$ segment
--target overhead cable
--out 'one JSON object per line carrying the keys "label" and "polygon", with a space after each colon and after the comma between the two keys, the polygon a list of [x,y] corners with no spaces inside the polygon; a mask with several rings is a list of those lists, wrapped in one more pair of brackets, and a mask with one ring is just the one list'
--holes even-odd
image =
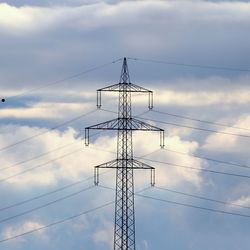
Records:
{"label": "overhead cable", "polygon": [[166,112],[161,111],[153,109],[149,111],[161,114],[164,114],[168,116],[176,117],[189,120],[193,121],[197,121],[198,122],[210,124],[218,126],[226,127],[235,129],[244,130],[250,131],[250,128],[247,128],[235,126],[232,125],[232,126],[226,124],[215,122],[199,119],[190,117],[177,114]]}
{"label": "overhead cable", "polygon": [[241,137],[246,138],[250,138],[250,135],[246,135],[242,134],[227,132],[223,131],[219,131],[210,129],[202,128],[186,125],[169,122],[166,122],[159,120],[149,118],[141,117],[139,118],[141,119],[156,122],[162,123],[163,124],[175,126],[180,127],[191,129],[202,131],[214,133],[227,135]]}
{"label": "overhead cable", "polygon": [[165,199],[157,198],[152,196],[139,194],[136,194],[136,196],[148,199],[159,201],[166,203],[182,206],[197,209],[212,212],[228,215],[239,216],[239,217],[250,218],[250,215],[239,213],[234,212],[230,212],[222,210],[210,208],[195,205],[179,202],[173,201]]}
{"label": "overhead cable", "polygon": [[172,163],[156,160],[146,158],[142,157],[134,157],[138,159],[143,159],[147,161],[158,163],[174,167],[181,168],[189,169],[197,171],[209,172],[210,173],[223,175],[235,177],[245,178],[250,179],[250,176],[248,175],[239,174],[233,173],[225,172],[214,170],[202,168],[199,168],[188,166]]}
{"label": "overhead cable", "polygon": [[233,206],[248,209],[250,209],[250,207],[246,206],[231,202],[227,201],[224,201],[216,199],[210,198],[203,196],[193,194],[185,192],[175,190],[163,187],[157,186],[155,186],[153,187],[159,190],[167,191],[173,193],[182,195],[190,197],[208,201],[223,204],[229,206]]}
{"label": "overhead cable", "polygon": [[15,142],[11,144],[5,146],[1,148],[0,147],[0,151],[3,151],[13,147],[20,144],[28,141],[35,138],[45,134],[49,132],[57,129],[64,126],[69,124],[84,117],[93,113],[96,112],[96,109],[94,109],[84,114],[80,115],[62,123],[55,126],[47,130],[36,134],[25,138],[21,140]]}
{"label": "overhead cable", "polygon": [[58,220],[49,224],[42,226],[36,228],[25,232],[20,234],[16,234],[16,235],[1,239],[0,238],[0,243],[2,243],[8,241],[13,240],[20,237],[36,232],[44,229],[52,227],[56,225],[61,224],[65,222],[69,221],[86,214],[96,211],[100,209],[108,206],[114,203],[114,201],[112,201],[103,204],[99,206],[97,206],[91,209],[87,210],[84,211],[69,217],[65,218],[61,220]]}
{"label": "overhead cable", "polygon": [[2,99],[2,102],[8,101],[10,99],[16,98],[39,90],[47,88],[72,79],[77,78],[83,75],[100,69],[110,65],[113,64],[114,64],[122,60],[122,58],[120,58],[115,60],[114,60],[88,69],[72,75],[66,77],[52,82],[41,85],[38,87],[31,89],[25,91],[19,94],[15,95],[5,98]]}
{"label": "overhead cable", "polygon": [[250,167],[249,166],[237,163],[230,162],[216,159],[208,157],[196,155],[195,154],[191,154],[182,152],[167,148],[164,148],[163,150],[174,153],[184,155],[191,157],[197,158],[200,159],[204,159],[204,160],[216,162],[222,164],[233,166],[237,167],[250,169]]}
{"label": "overhead cable", "polygon": [[211,65],[193,64],[186,63],[174,62],[163,60],[148,59],[144,58],[131,57],[127,57],[128,60],[138,61],[151,63],[162,64],[177,66],[187,67],[196,68],[200,68],[213,70],[228,71],[233,71],[246,72],[250,72],[250,69],[243,68],[227,67],[217,66]]}
{"label": "overhead cable", "polygon": [[70,194],[57,199],[44,204],[33,208],[17,214],[0,220],[0,223],[4,223],[5,222],[16,218],[30,213],[41,209],[49,206],[56,203],[67,199],[82,193],[95,187],[94,186],[94,185],[88,187],[77,191]]}

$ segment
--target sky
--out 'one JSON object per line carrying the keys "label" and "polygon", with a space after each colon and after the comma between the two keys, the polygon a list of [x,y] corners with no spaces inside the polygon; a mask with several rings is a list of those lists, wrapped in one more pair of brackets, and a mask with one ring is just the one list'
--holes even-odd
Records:
{"label": "sky", "polygon": [[[165,149],[159,149],[159,134],[151,132],[137,132],[133,133],[134,154],[139,157],[148,154],[142,161],[156,168],[156,186],[143,191],[143,195],[178,203],[174,204],[135,196],[137,250],[187,249],[198,250],[249,249],[250,184],[249,180],[250,100],[250,32],[250,1],[158,0],[120,1],[114,0],[36,0],[0,1],[0,97],[7,100],[0,103],[0,192],[1,196],[0,215],[0,249],[19,250],[67,249],[84,250],[113,250],[114,203],[66,222],[16,238],[16,236],[101,206],[114,200],[114,190],[93,186],[93,167],[116,158],[116,133],[107,132],[91,133],[89,148],[84,145],[84,127],[115,118],[117,109],[117,95],[105,93],[102,98],[103,108],[112,112],[96,109],[96,90],[119,82],[123,56],[127,57],[131,82],[154,91],[154,110],[148,111],[147,96],[133,94],[133,115],[165,130]],[[150,173],[146,171],[135,172],[135,190],[138,191],[150,186]],[[115,172],[102,170],[99,183],[107,187],[115,188]],[[237,216],[210,211],[218,210],[247,216]],[[199,199],[195,196],[226,202],[226,204]],[[207,210],[184,206],[179,203],[208,209]],[[186,196],[175,191],[194,195]]]}

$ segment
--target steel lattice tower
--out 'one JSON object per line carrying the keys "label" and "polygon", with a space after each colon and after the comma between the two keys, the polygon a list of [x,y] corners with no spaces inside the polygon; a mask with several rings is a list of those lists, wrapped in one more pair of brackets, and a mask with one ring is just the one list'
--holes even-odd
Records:
{"label": "steel lattice tower", "polygon": [[105,122],[85,128],[85,145],[89,144],[89,129],[112,130],[117,130],[117,158],[109,162],[96,166],[95,167],[95,185],[99,185],[99,168],[112,168],[116,169],[116,187],[115,210],[114,244],[114,250],[135,250],[135,220],[134,197],[134,169],[147,169],[151,170],[151,185],[154,185],[155,181],[155,177],[154,168],[133,158],[133,153],[132,132],[136,130],[151,131],[160,131],[160,144],[162,148],[164,145],[164,130],[151,125],[132,117],[131,97],[131,93],[137,92],[142,93],[148,93],[149,99],[149,109],[153,109],[153,92],[149,90],[131,83],[126,59],[124,57],[121,75],[119,83],[97,90],[97,108],[101,109],[101,92],[106,91],[119,93],[118,118]]}

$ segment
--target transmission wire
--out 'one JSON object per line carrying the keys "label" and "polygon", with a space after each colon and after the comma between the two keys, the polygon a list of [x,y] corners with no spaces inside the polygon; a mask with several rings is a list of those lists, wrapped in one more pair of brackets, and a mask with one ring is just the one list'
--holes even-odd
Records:
{"label": "transmission wire", "polygon": [[39,227],[29,231],[23,232],[25,233],[17,234],[17,235],[6,238],[0,240],[0,244],[1,243],[15,239],[19,237],[39,231],[56,225],[61,224],[65,222],[69,221],[81,216],[95,211],[108,206],[114,203],[114,201],[110,201],[112,202],[108,202],[101,205],[74,215],[61,220],[56,221],[52,223],[48,224],[44,226]]}
{"label": "transmission wire", "polygon": [[136,194],[135,195],[137,196],[148,199],[159,201],[171,204],[173,204],[181,206],[193,208],[201,210],[203,210],[211,212],[219,213],[229,215],[238,216],[246,218],[250,218],[250,215],[238,213],[225,211],[223,210],[216,209],[204,207],[190,204],[183,203],[169,200],[158,198],[146,195]]}
{"label": "transmission wire", "polygon": [[16,142],[8,145],[1,148],[0,147],[0,151],[3,151],[13,147],[19,144],[23,143],[40,136],[45,134],[56,129],[60,127],[62,127],[66,125],[82,118],[85,116],[86,116],[95,112],[96,112],[96,109],[86,113],[78,116],[74,118],[60,124],[45,131],[31,136]]}
{"label": "transmission wire", "polygon": [[196,68],[204,68],[212,70],[218,70],[233,71],[250,72],[250,69],[237,68],[231,67],[224,67],[208,65],[194,64],[182,63],[166,61],[162,60],[158,60],[142,58],[131,57],[127,57],[128,60],[139,61],[153,63],[170,65],[179,66],[189,67]]}
{"label": "transmission wire", "polygon": [[175,123],[167,122],[162,121],[153,119],[140,117],[140,119],[145,120],[156,122],[158,122],[164,124],[180,127],[184,127],[185,128],[198,130],[207,132],[211,132],[214,133],[227,135],[241,137],[246,138],[250,138],[250,135],[239,134],[227,132],[213,130],[211,129],[200,128],[187,125],[183,125]]}
{"label": "transmission wire", "polygon": [[[172,204],[179,205],[187,207],[196,208],[194,209],[199,209],[207,211],[220,213],[230,215],[238,216],[248,218],[250,218],[250,215],[238,213],[230,212],[222,210],[209,208],[200,206],[178,202],[157,198],[151,196],[139,194],[140,193],[144,191],[145,191],[151,187],[148,187],[138,192],[135,192],[134,195],[141,197],[150,199],[159,201],[166,202]],[[111,190],[116,190],[113,188],[101,185],[100,186],[100,187]]]}
{"label": "transmission wire", "polygon": [[173,193],[174,193],[186,196],[203,200],[209,201],[226,205],[231,206],[242,207],[240,208],[250,209],[250,207],[242,205],[236,203],[232,203],[227,201],[218,200],[218,199],[209,198],[202,196],[197,195],[188,193],[175,190],[158,186],[155,185],[154,188],[161,190],[166,191]]}
{"label": "transmission wire", "polygon": [[238,177],[242,178],[246,178],[250,179],[250,176],[248,175],[239,174],[224,172],[213,170],[202,168],[198,168],[187,166],[171,163],[161,161],[157,160],[154,160],[142,157],[134,157],[138,159],[143,159],[147,161],[163,164],[170,166],[172,166],[182,168],[194,170],[208,172],[210,173],[224,175]]}
{"label": "transmission wire", "polygon": [[218,126],[226,127],[236,129],[245,130],[250,131],[250,129],[249,128],[245,128],[236,126],[232,126],[220,123],[204,120],[190,117],[177,114],[175,114],[167,112],[160,111],[153,109],[155,110],[151,110],[149,111],[161,114],[164,114],[170,116],[176,117],[189,120],[196,121],[204,123],[212,124]]}
{"label": "transmission wire", "polygon": [[44,204],[33,208],[20,213],[6,218],[0,220],[0,224],[5,222],[16,218],[30,213],[35,211],[49,206],[56,203],[72,197],[86,191],[91,189],[94,188],[94,185],[88,187],[77,191],[70,194],[57,199]]}
{"label": "transmission wire", "polygon": [[122,58],[120,58],[113,61],[97,66],[86,70],[75,74],[64,78],[59,80],[42,85],[39,87],[28,90],[16,95],[15,95],[5,98],[5,100],[7,100],[22,96],[28,93],[34,92],[38,90],[46,88],[51,86],[54,85],[58,84],[62,82],[76,78],[80,76],[88,73],[105,67],[109,65],[114,64],[122,60]]}
{"label": "transmission wire", "polygon": [[238,167],[242,168],[246,168],[249,169],[250,167],[246,165],[243,165],[235,163],[225,161],[211,158],[202,156],[194,155],[195,154],[190,154],[174,150],[167,148],[162,149],[169,152],[178,153],[176,154],[186,155],[192,157],[206,160],[216,162],[222,164]]}

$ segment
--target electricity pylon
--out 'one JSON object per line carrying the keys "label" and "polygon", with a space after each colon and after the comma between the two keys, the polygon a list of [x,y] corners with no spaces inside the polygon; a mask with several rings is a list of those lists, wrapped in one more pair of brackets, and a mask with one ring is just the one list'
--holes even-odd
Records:
{"label": "electricity pylon", "polygon": [[101,109],[101,93],[105,91],[119,93],[118,118],[85,128],[85,144],[89,145],[89,131],[93,129],[98,130],[118,130],[117,141],[117,159],[95,166],[95,174],[94,179],[95,185],[99,185],[99,168],[111,168],[116,169],[116,187],[115,210],[114,243],[114,250],[135,250],[136,246],[135,241],[135,222],[134,199],[134,179],[133,174],[135,169],[147,169],[151,170],[151,185],[155,185],[155,169],[148,165],[133,158],[133,153],[132,132],[137,130],[150,131],[160,131],[160,143],[161,147],[164,147],[164,130],[141,121],[132,117],[131,100],[131,93],[139,92],[140,93],[148,93],[149,99],[148,108],[153,109],[153,92],[149,90],[131,83],[130,80],[127,61],[124,57],[121,75],[119,83],[97,90],[97,108]]}

